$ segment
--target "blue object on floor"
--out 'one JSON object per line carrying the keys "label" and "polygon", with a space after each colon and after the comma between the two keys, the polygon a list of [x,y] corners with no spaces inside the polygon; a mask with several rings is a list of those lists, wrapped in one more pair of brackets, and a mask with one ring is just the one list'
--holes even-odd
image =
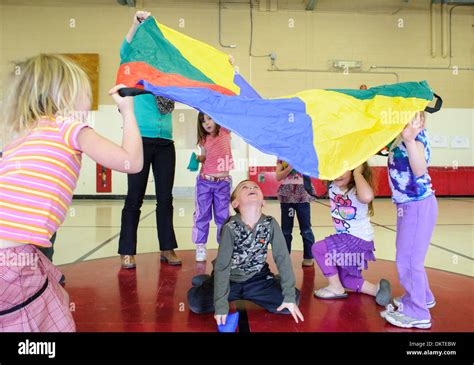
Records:
{"label": "blue object on floor", "polygon": [[235,312],[235,313],[228,314],[226,320],[226,324],[224,325],[218,325],[218,331],[221,332],[236,332],[237,326],[238,326],[239,312]]}
{"label": "blue object on floor", "polygon": [[198,171],[199,165],[199,161],[195,158],[197,157],[196,153],[193,152],[190,159],[187,169],[194,172],[197,171]]}

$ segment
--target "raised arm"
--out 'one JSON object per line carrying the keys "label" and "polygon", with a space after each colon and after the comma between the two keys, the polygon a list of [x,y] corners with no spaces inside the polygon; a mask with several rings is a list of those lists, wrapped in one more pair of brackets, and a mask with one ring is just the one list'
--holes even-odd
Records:
{"label": "raised arm", "polygon": [[415,176],[418,177],[423,176],[427,171],[427,163],[425,159],[425,153],[423,144],[415,139],[424,128],[425,119],[424,117],[424,113],[418,112],[415,116],[412,121],[409,122],[403,131],[401,135],[405,144],[407,150],[409,162],[411,168]]}
{"label": "raised arm", "polygon": [[290,165],[289,165],[285,168],[284,169],[282,163],[278,162],[277,161],[276,170],[276,180],[279,181],[283,180],[284,179],[290,174],[292,170],[292,166]]}
{"label": "raised arm", "polygon": [[132,40],[141,22],[142,22],[146,19],[151,15],[151,13],[146,11],[137,11],[134,16],[132,24],[125,38],[129,44]]}
{"label": "raised arm", "polygon": [[143,167],[143,152],[141,136],[135,118],[133,108],[133,97],[127,97],[123,98],[118,95],[117,91],[121,88],[126,87],[123,85],[118,85],[109,91],[109,93],[119,107],[123,120],[123,134],[122,145],[120,146],[96,133],[92,128],[85,128],[80,131],[78,135],[78,141],[81,150],[92,159],[98,163],[114,170],[131,174],[140,172]]}
{"label": "raised arm", "polygon": [[356,194],[358,199],[361,203],[368,204],[374,199],[374,194],[373,190],[362,174],[363,172],[363,165],[357,167],[353,172],[354,179],[356,187]]}

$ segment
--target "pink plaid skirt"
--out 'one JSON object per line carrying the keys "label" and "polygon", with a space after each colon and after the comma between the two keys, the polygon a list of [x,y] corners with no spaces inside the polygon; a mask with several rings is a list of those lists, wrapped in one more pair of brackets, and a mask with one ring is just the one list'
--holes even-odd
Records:
{"label": "pink plaid skirt", "polygon": [[69,299],[65,290],[60,286],[59,281],[62,275],[60,271],[33,245],[25,245],[23,246],[0,249],[0,332],[75,332],[75,324],[69,308]]}

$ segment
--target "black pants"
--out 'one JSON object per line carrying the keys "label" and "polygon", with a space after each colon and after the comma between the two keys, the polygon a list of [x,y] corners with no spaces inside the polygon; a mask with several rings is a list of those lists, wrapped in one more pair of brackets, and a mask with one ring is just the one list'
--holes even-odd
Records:
{"label": "black pants", "polygon": [[310,214],[311,207],[309,202],[305,203],[281,203],[281,228],[287,244],[288,250],[291,254],[292,233],[294,225],[294,217],[296,214],[299,223],[300,231],[303,241],[304,255],[304,259],[312,259],[313,257],[311,250],[312,246],[315,242],[313,231],[312,233]]}
{"label": "black pants", "polygon": [[51,247],[37,247],[39,251],[43,253],[52,263],[53,261],[54,249],[54,245],[56,238],[56,231],[51,238],[50,241],[52,245]]}
{"label": "black pants", "polygon": [[[288,309],[278,312],[277,309],[283,302],[283,296],[280,281],[274,277],[267,265],[261,271],[248,280],[242,283],[230,282],[229,302],[237,300],[248,300],[264,308],[271,313],[289,314]],[[214,277],[212,274],[211,277],[198,286],[192,287],[187,294],[189,307],[191,311],[198,314],[211,313],[215,311],[214,304]],[[298,304],[300,295],[299,290],[295,288],[296,296],[296,301]]]}
{"label": "black pants", "polygon": [[128,175],[128,190],[125,205],[122,211],[121,227],[118,253],[122,255],[135,255],[137,246],[137,231],[144,197],[147,185],[150,169],[152,167],[154,176],[156,197],[156,219],[157,233],[160,249],[161,251],[170,250],[177,248],[177,243],[173,225],[173,201],[172,190],[174,182],[176,157],[174,142],[170,140],[159,138],[147,138],[143,137],[144,166],[141,172]]}

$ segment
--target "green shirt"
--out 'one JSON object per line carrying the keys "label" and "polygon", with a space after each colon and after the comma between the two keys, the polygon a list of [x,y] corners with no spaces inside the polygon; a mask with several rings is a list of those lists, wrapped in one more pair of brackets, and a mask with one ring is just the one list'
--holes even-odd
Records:
{"label": "green shirt", "polygon": [[[171,113],[165,114],[160,114],[156,102],[156,96],[149,94],[136,96],[134,98],[134,112],[140,132],[142,137],[155,138],[160,138],[172,140],[173,139],[172,132],[172,122]],[[122,44],[120,51],[121,60],[127,59],[126,58],[131,49],[129,44],[125,38]]]}
{"label": "green shirt", "polygon": [[230,291],[230,282],[245,282],[261,271],[266,263],[268,245],[272,244],[272,254],[280,275],[282,291],[284,302],[295,303],[296,296],[295,285],[295,279],[287,246],[281,228],[273,217],[262,214],[254,229],[250,229],[241,219],[240,214],[236,214],[222,227],[221,240],[219,245],[217,259],[213,262],[214,268],[214,299],[215,315],[222,315],[227,314],[229,309],[228,298]]}

